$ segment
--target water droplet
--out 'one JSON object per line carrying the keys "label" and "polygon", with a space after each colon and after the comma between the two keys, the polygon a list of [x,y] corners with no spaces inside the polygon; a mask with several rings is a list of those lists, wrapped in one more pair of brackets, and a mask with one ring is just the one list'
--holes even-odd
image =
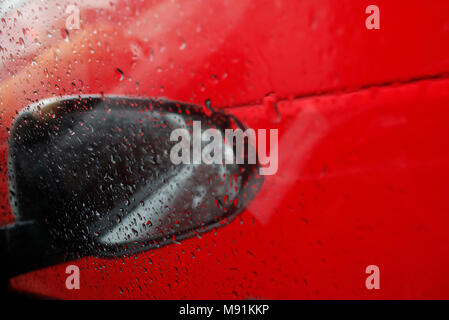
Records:
{"label": "water droplet", "polygon": [[61,30],[61,35],[65,42],[68,42],[69,40],[69,31],[67,29],[63,28]]}
{"label": "water droplet", "polygon": [[179,48],[180,50],[184,50],[186,48],[187,44],[186,45],[185,41],[182,41],[182,43]]}
{"label": "water droplet", "polygon": [[116,72],[119,74],[120,78],[119,80],[122,81],[124,78],[124,74],[122,70],[118,68],[116,68]]}

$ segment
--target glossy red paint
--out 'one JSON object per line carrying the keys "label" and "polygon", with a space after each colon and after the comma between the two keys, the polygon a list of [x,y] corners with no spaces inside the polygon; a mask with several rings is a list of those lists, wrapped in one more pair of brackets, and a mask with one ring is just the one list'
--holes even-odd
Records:
{"label": "glossy red paint", "polygon": [[[57,95],[100,92],[147,96],[165,96],[171,99],[203,103],[206,99],[242,119],[245,124],[255,129],[279,128],[279,169],[276,175],[267,177],[259,196],[237,220],[224,227],[181,243],[126,258],[112,259],[87,258],[74,262],[81,267],[81,290],[71,292],[64,287],[66,263],[11,279],[12,288],[58,298],[153,298],[157,299],[196,298],[288,298],[448,298],[449,240],[449,142],[448,138],[449,98],[449,4],[445,1],[376,1],[381,13],[381,30],[365,29],[367,1],[239,1],[208,2],[195,1],[101,2],[95,5],[80,1],[81,29],[70,31],[68,42],[63,37],[66,1],[40,10],[31,3],[6,17],[0,36],[14,41],[3,41],[0,93],[1,124],[8,127],[17,112],[32,101]],[[6,166],[7,132],[2,130],[0,139],[2,222],[13,221],[7,198]],[[381,290],[365,289],[365,267],[371,264],[379,265],[381,272]],[[40,40],[42,46],[34,47],[34,36]],[[48,20],[34,19],[35,15],[49,16]],[[24,33],[24,45],[17,39]]]}

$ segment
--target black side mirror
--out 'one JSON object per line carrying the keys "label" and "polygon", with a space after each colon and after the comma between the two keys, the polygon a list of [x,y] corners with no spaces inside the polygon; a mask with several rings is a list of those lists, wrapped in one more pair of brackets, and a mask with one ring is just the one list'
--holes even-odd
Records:
{"label": "black side mirror", "polygon": [[[177,128],[191,129],[193,121],[201,121],[203,129],[211,128],[224,134],[224,129],[236,127],[245,130],[238,120],[221,112],[207,112],[202,108],[194,105],[164,100],[118,97],[87,96],[49,101],[30,106],[17,117],[10,134],[8,167],[11,205],[16,218],[15,224],[0,229],[0,250],[3,266],[9,276],[88,255],[104,257],[122,256],[159,247],[223,225],[223,221],[231,221],[252,200],[262,183],[257,164],[173,164],[170,160],[170,150],[176,142],[170,141],[170,133]],[[235,152],[234,146],[230,146],[231,152]]]}

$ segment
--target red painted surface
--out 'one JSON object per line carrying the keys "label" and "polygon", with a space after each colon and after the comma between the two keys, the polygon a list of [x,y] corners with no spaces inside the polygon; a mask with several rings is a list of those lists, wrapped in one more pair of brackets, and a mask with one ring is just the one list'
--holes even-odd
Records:
{"label": "red painted surface", "polygon": [[[449,5],[447,1],[376,1],[381,13],[381,30],[365,29],[367,1],[311,1],[218,1],[213,3],[196,1],[155,1],[136,4],[131,1],[106,2],[96,7],[81,1],[81,29],[70,31],[69,40],[65,42],[59,30],[64,27],[66,2],[40,9],[31,3],[7,14],[2,26],[2,64],[0,88],[1,125],[9,126],[16,112],[32,101],[57,95],[104,92],[146,96],[165,96],[171,99],[203,103],[205,99],[235,115],[253,129],[279,128],[279,169],[276,175],[267,177],[260,193],[251,206],[234,222],[213,232],[153,251],[115,260],[88,258],[74,262],[81,267],[81,290],[72,292],[65,288],[65,264],[14,278],[11,283],[14,289],[63,298],[448,298],[449,271],[449,143],[448,139],[449,99]],[[7,132],[2,129],[0,136],[2,222],[7,223],[13,220],[8,204],[5,160]],[[373,292],[365,288],[365,267],[371,264],[379,265],[381,273],[381,289]],[[279,120],[273,106],[273,96],[278,99]],[[117,67],[125,73],[122,81]]]}

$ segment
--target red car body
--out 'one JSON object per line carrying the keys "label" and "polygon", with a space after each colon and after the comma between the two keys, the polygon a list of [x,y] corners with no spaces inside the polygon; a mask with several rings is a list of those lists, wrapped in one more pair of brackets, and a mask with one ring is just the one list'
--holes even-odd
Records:
{"label": "red car body", "polygon": [[[246,126],[256,129],[279,129],[278,173],[266,177],[261,190],[249,207],[234,221],[224,227],[178,243],[124,258],[106,259],[91,257],[25,274],[11,279],[10,284],[14,290],[63,299],[413,299],[448,299],[449,280],[449,2],[443,0],[427,1],[377,0],[373,2],[347,0],[265,1],[236,0],[212,1],[78,1],[80,29],[66,31],[66,8],[72,2],[63,0],[44,3],[29,1],[3,5],[0,26],[0,125],[0,222],[5,225],[14,221],[9,204],[7,171],[8,131],[17,113],[30,103],[49,97],[83,94],[115,94],[148,97],[161,97],[200,104],[209,98],[213,106],[238,117]],[[67,290],[65,267],[70,264],[79,265],[81,272],[81,289]],[[380,10],[380,30],[368,30],[365,25],[368,4],[376,4]],[[368,290],[365,284],[368,265],[378,265],[380,272],[380,290]]]}

